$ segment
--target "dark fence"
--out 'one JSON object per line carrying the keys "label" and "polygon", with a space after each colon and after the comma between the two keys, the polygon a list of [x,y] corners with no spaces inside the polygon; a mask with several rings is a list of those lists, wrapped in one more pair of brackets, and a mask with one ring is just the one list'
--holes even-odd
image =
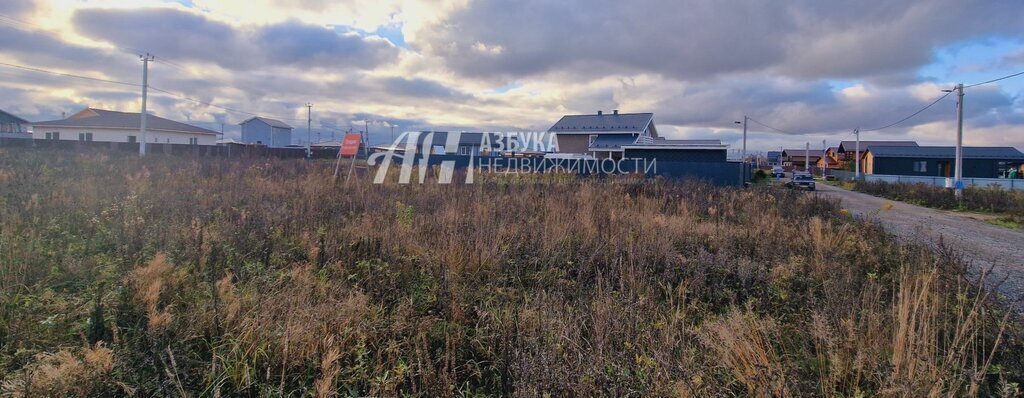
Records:
{"label": "dark fence", "polygon": [[[584,175],[643,174],[649,177],[661,177],[677,179],[697,179],[720,185],[741,185],[750,180],[752,166],[737,162],[702,162],[668,161],[649,159],[629,159],[618,161],[607,159],[546,159],[539,157],[474,157],[463,155],[430,155],[428,164],[432,166],[439,165],[443,162],[452,162],[457,169],[466,169],[471,163],[476,171],[503,173],[542,173],[557,172]],[[305,148],[271,148],[260,146],[231,144],[214,146],[159,143],[147,144],[147,152],[179,156],[245,158],[273,157],[278,158],[305,158]],[[41,150],[79,152],[94,152],[99,151],[125,153],[138,153],[138,143],[124,143],[60,140],[12,139],[0,138],[0,147],[18,147],[27,150]],[[337,157],[338,148],[312,148],[313,159],[333,159]],[[393,167],[397,167],[401,159],[395,158]]]}
{"label": "dark fence", "polygon": [[[740,186],[749,181],[751,176],[751,165],[738,162],[703,162],[667,161],[648,159],[627,159],[620,161],[605,159],[592,159],[588,160],[576,159],[547,159],[536,157],[472,157],[463,155],[430,155],[428,165],[435,166],[449,161],[457,169],[464,169],[472,165],[476,171],[513,174],[558,172],[585,175],[642,174],[648,177],[662,177],[676,179],[693,179],[702,180],[718,185]],[[396,168],[401,160],[394,158],[392,167]]]}
{"label": "dark fence", "polygon": [[[147,148],[147,153],[159,153],[171,155],[194,156],[245,157],[305,158],[306,154],[305,148],[296,147],[282,148],[271,148],[263,146],[231,144],[225,145],[197,145],[158,143],[148,143]],[[104,151],[130,153],[139,153],[139,143],[98,142],[94,141],[53,140],[17,139],[0,137],[0,147],[19,147],[30,149],[73,151],[81,152],[90,151]],[[311,148],[311,157],[315,159],[334,159],[338,152],[338,148]]]}

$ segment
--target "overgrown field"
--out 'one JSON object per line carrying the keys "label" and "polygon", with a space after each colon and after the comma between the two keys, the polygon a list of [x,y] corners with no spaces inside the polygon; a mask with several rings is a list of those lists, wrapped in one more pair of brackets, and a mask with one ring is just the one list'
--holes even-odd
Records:
{"label": "overgrown field", "polygon": [[974,211],[994,213],[1001,215],[1008,222],[1024,227],[1024,191],[1010,191],[1001,189],[997,187],[965,187],[963,201],[957,200],[953,190],[921,183],[917,184],[858,181],[853,184],[854,190],[889,199],[904,201],[923,206],[941,209]]}
{"label": "overgrown field", "polygon": [[474,185],[333,184],[331,164],[299,161],[194,159],[2,151],[0,163],[0,395],[19,396],[730,396],[1019,395],[1022,367],[1021,325],[968,278],[955,251],[933,252],[900,245],[876,226],[851,220],[833,201],[789,190],[717,188],[701,184],[627,179],[579,180],[565,176],[493,177]]}

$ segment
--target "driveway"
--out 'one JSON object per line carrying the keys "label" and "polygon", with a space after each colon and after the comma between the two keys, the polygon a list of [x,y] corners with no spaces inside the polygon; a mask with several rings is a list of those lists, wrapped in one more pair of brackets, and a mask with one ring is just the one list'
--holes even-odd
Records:
{"label": "driveway", "polygon": [[[880,198],[820,183],[816,185],[820,194],[842,199],[842,207],[859,216],[878,221],[889,231],[902,239],[933,246],[941,239],[952,247],[961,249],[973,272],[992,267],[992,275],[986,278],[986,283],[990,284],[1005,280],[999,287],[999,291],[1012,301],[1024,300],[1024,232],[998,227],[959,213],[928,208]],[[1023,311],[1022,303],[1018,302],[1018,311]]]}

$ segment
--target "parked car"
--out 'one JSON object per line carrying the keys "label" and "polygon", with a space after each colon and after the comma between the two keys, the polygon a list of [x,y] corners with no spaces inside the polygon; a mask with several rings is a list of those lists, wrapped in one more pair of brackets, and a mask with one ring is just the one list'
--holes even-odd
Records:
{"label": "parked car", "polygon": [[815,191],[815,182],[813,178],[810,174],[802,173],[795,173],[791,181],[786,184],[787,187],[794,189],[806,189],[810,191]]}
{"label": "parked car", "polygon": [[775,178],[783,178],[785,173],[783,168],[780,166],[774,166],[772,169],[772,176]]}

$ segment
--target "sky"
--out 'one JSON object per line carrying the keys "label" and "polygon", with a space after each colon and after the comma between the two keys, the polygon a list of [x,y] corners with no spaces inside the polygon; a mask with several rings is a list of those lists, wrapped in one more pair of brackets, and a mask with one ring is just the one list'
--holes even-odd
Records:
{"label": "sky", "polygon": [[[590,114],[598,111],[653,112],[660,135],[670,138],[720,139],[738,149],[742,135],[738,121],[749,115],[748,148],[757,151],[837,145],[859,127],[862,140],[890,139],[915,140],[925,145],[955,145],[957,96],[951,94],[916,116],[887,129],[878,130],[920,110],[958,83],[973,84],[1024,71],[1024,9],[1018,0],[635,0],[177,0],[21,0],[0,2],[0,63],[98,79],[90,80],[0,65],[0,108],[31,121],[55,120],[88,107],[138,112],[141,104],[142,52],[156,56],[149,70],[149,110],[152,114],[216,130],[237,139],[240,122],[254,115],[276,118],[295,126],[294,143],[306,141],[307,103],[312,103],[312,141],[338,139],[343,131],[368,126],[372,144],[391,141],[391,131],[545,131],[564,114]],[[1024,147],[1024,75],[966,89],[964,131],[965,145]]]}

